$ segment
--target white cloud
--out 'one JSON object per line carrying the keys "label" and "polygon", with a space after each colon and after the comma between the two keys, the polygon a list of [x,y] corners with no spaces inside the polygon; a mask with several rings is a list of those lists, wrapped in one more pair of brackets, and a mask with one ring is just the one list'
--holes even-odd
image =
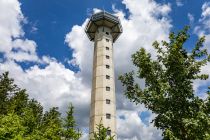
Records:
{"label": "white cloud", "polygon": [[193,24],[194,20],[194,16],[190,13],[188,13],[188,16],[187,14],[190,24]]}
{"label": "white cloud", "polygon": [[38,57],[36,55],[36,44],[34,41],[26,39],[21,39],[19,38],[24,38],[24,32],[21,25],[26,22],[26,20],[23,15],[20,8],[20,3],[16,0],[9,0],[11,1],[5,0],[1,0],[0,3],[0,48],[0,52],[5,53],[5,57],[9,59],[13,59],[17,61],[38,61]]}
{"label": "white cloud", "polygon": [[73,71],[65,68],[64,65],[53,60],[51,60],[45,68],[41,69],[36,65],[24,71],[20,66],[13,61],[8,61],[0,65],[1,71],[10,71],[10,76],[14,78],[16,83],[22,88],[26,88],[31,98],[37,99],[44,106],[46,110],[53,106],[58,106],[64,113],[67,106],[71,101],[76,108],[76,112],[77,120],[81,126],[88,124],[87,120],[83,119],[80,115],[84,113],[88,113],[87,106],[89,106],[90,97],[89,92],[90,94],[90,89],[84,86],[81,82],[81,78],[78,78]]}
{"label": "white cloud", "polygon": [[148,125],[148,126],[143,123],[141,119],[140,119],[138,114],[141,112],[133,111],[119,111],[118,114],[119,116],[123,116],[123,118],[118,117],[117,120],[118,135],[121,136],[117,139],[122,140],[143,140],[141,139],[150,140],[159,140],[163,137],[161,137],[161,132],[156,130],[157,129],[152,126],[153,124]]}
{"label": "white cloud", "polygon": [[202,7],[202,15],[201,13],[202,17],[206,17],[210,16],[210,2],[205,2]]}
{"label": "white cloud", "polygon": [[32,26],[31,29],[31,33],[36,33],[38,30],[39,29],[35,26]]}
{"label": "white cloud", "polygon": [[74,58],[73,62],[75,66],[75,63],[79,66],[81,70],[80,73],[77,74],[81,77],[82,77],[83,84],[85,84],[89,86],[90,88],[91,81],[91,77],[93,54],[93,43],[89,41],[90,40],[86,37],[85,30],[85,26],[87,23],[88,19],[86,19],[82,26],[76,25],[72,27],[71,32],[66,35],[65,42],[74,50],[73,53],[73,58]]}
{"label": "white cloud", "polygon": [[39,61],[39,59],[36,53],[36,48],[37,46],[35,42],[31,40],[25,39],[26,40],[20,39],[16,39],[12,41],[12,50],[6,54],[6,56],[8,59],[12,59],[20,62],[23,61]]}
{"label": "white cloud", "polygon": [[205,44],[205,46],[208,50],[209,54],[210,52],[210,46],[209,48],[210,44],[210,25],[209,27],[210,23],[210,2],[205,2],[202,7],[202,11],[201,16],[199,20],[199,25],[195,27],[194,32],[196,34],[200,37],[200,36],[204,36],[205,35],[206,40],[204,46]]}
{"label": "white cloud", "polygon": [[[194,84],[194,87],[193,87],[197,95],[202,99],[205,99],[209,96],[205,93],[207,93],[207,87],[210,86],[210,78],[206,79],[208,80],[195,80],[193,84]],[[201,72],[203,74],[210,74],[210,63],[207,63],[207,65],[202,67]]]}
{"label": "white cloud", "polygon": [[176,0],[176,4],[178,7],[182,7],[184,5],[182,1],[183,0]]}
{"label": "white cloud", "polygon": [[[75,114],[80,127],[88,126],[88,122],[87,117],[83,118],[89,113],[88,109],[90,98],[90,88],[85,86],[82,82],[82,78],[78,76],[72,71],[68,69],[62,64],[56,61],[56,59],[45,56],[39,57],[36,52],[37,45],[33,40],[29,40],[24,36],[24,32],[21,25],[27,22],[21,11],[20,4],[18,0],[0,0],[0,51],[6,59],[0,63],[0,73],[7,71],[9,71],[11,76],[20,87],[26,88],[31,98],[35,98],[47,109],[53,106],[58,106],[62,112],[66,112],[67,104],[72,102],[75,107]],[[31,66],[27,69],[23,69],[17,62],[22,62],[28,62],[26,63],[36,62],[36,64]],[[44,68],[39,67],[40,64],[45,65]]]}
{"label": "white cloud", "polygon": [[[122,94],[122,89],[121,84],[117,79],[118,75],[129,71],[134,68],[131,62],[131,54],[138,50],[140,47],[144,47],[153,54],[155,54],[154,50],[151,45],[156,40],[167,40],[168,35],[171,27],[170,20],[168,14],[171,10],[170,5],[168,4],[161,5],[152,0],[135,0],[131,1],[127,0],[122,1],[122,2],[130,12],[129,19],[125,18],[125,13],[122,11],[113,7],[114,13],[116,15],[120,18],[123,28],[123,34],[119,38],[114,45],[114,54],[116,81],[117,106],[118,110],[118,118],[122,112],[129,114],[130,112],[133,116],[127,116],[126,120],[118,119],[118,131],[119,132],[118,139],[124,140],[129,139],[137,139],[142,138],[147,140],[151,140],[157,138],[161,138],[161,133],[155,128],[151,126],[153,125],[147,126],[142,123],[141,119],[138,117],[137,113],[146,109],[142,107],[134,105],[134,104],[129,102]],[[66,36],[65,42],[68,43],[69,47],[73,48],[74,50],[73,56],[80,67],[82,71],[78,74],[83,78],[83,83],[91,88],[91,75],[92,67],[93,47],[93,43],[89,41],[87,37],[84,32],[85,27],[88,19],[86,19],[82,25],[77,25],[73,26],[70,32]],[[132,130],[132,135],[128,131],[124,134],[122,133],[126,131],[121,132],[121,129],[127,129]]]}
{"label": "white cloud", "polygon": [[[37,44],[31,40],[20,38],[25,38],[21,25],[25,20],[20,8],[20,3],[16,0],[0,0],[0,52],[6,53],[5,54],[7,61],[0,63],[0,72],[8,70],[19,86],[27,89],[31,97],[38,99],[45,107],[45,109],[54,106],[59,106],[63,113],[66,108],[68,103],[72,102],[76,110],[75,114],[80,127],[83,129],[88,130],[89,111],[89,107],[91,87],[92,57],[93,59],[93,43],[89,41],[84,31],[84,30],[88,20],[87,18],[82,25],[77,25],[73,26],[70,32],[66,36],[65,41],[74,51],[72,60],[66,60],[74,65],[78,64],[81,70],[81,71],[76,74],[72,71],[66,68],[63,64],[56,61],[56,59],[45,56],[39,58],[36,53]],[[121,83],[117,80],[117,76],[134,68],[131,62],[131,55],[141,47],[145,48],[154,55],[155,54],[154,50],[151,46],[154,40],[167,40],[167,37],[172,26],[168,15],[171,9],[169,4],[159,4],[153,0],[123,0],[122,2],[130,13],[127,19],[123,11],[113,7],[114,14],[116,14],[120,18],[123,28],[123,33],[114,45],[115,65],[117,102],[117,117],[118,139],[123,140],[137,140],[141,139],[150,140],[156,140],[161,139],[161,132],[152,126],[153,124],[146,125],[141,119],[138,114],[147,110],[141,105],[137,106],[127,100],[122,94],[122,90]],[[13,61],[36,61],[38,64],[32,66],[28,69],[25,70]],[[202,22],[208,15],[208,6],[203,6]],[[81,139],[85,140],[89,138],[86,130]],[[43,68],[39,68],[39,62],[43,62],[46,66]],[[154,113],[146,119],[150,120],[154,117]],[[92,11],[97,12],[101,9],[95,9]],[[210,68],[206,67],[207,73]],[[123,115],[124,119],[119,118]],[[210,38],[206,40],[210,42]]]}
{"label": "white cloud", "polygon": [[[202,6],[202,11],[201,16],[199,20],[199,25],[197,25],[194,29],[194,33],[198,35],[198,37],[205,36],[205,41],[204,46],[208,51],[209,54],[210,52],[210,25],[210,2],[205,2]],[[210,85],[210,79],[209,77],[206,81],[200,80],[198,80],[194,81],[194,89],[195,91],[198,95],[200,97],[203,99],[206,99],[207,95],[206,93],[205,95],[208,86]],[[210,63],[207,63],[207,65],[203,67],[202,66],[201,73],[204,74],[210,74]]]}
{"label": "white cloud", "polygon": [[[85,26],[87,23],[88,19],[86,19],[82,26],[77,25],[73,26],[71,32],[66,35],[65,42],[74,49],[73,56],[73,57],[76,58],[77,65],[78,63],[81,69],[86,69],[83,67],[86,63],[90,63],[88,64],[92,63],[91,59],[90,62],[89,61],[88,62],[86,58],[91,58],[92,53],[93,49],[93,43],[90,42],[86,36],[85,31]],[[76,39],[77,38],[79,39]]]}
{"label": "white cloud", "polygon": [[94,14],[97,13],[101,12],[103,10],[96,8],[94,8],[93,11]]}
{"label": "white cloud", "polygon": [[0,44],[0,52],[7,52],[11,51],[12,47],[12,38],[10,37],[16,38],[21,36],[25,33],[22,30],[20,23],[21,25],[21,21],[25,20],[24,19],[24,18],[20,8],[20,3],[16,0],[9,0],[11,1],[5,0],[1,0],[0,3],[0,39],[1,37]]}
{"label": "white cloud", "polygon": [[200,25],[195,27],[195,28],[194,32],[200,36],[204,35],[208,36],[210,33],[210,25],[209,27],[210,23],[210,2],[205,2],[202,6],[202,11],[201,16],[199,20]]}
{"label": "white cloud", "polygon": [[88,140],[89,136],[89,134],[87,133],[83,133],[81,138],[79,139],[82,140]]}

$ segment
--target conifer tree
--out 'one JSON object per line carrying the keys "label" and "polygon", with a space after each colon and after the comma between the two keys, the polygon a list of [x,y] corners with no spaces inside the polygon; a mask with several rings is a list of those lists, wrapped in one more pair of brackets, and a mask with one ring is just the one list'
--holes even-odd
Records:
{"label": "conifer tree", "polygon": [[76,130],[76,123],[73,116],[74,110],[74,108],[71,103],[68,107],[68,111],[66,112],[67,114],[66,118],[64,118],[64,129],[63,134],[65,138],[65,140],[78,140],[81,136],[81,132],[78,130]]}
{"label": "conifer tree", "polygon": [[97,126],[97,131],[93,133],[93,138],[90,140],[114,140],[114,137],[116,136],[112,136],[108,134],[109,128],[108,126],[108,128],[104,127],[102,123],[99,123]]}
{"label": "conifer tree", "polygon": [[58,112],[58,108],[54,107],[47,111],[43,115],[43,108],[40,103],[33,99],[29,99],[27,92],[23,89],[21,89],[15,84],[13,79],[9,78],[9,73],[5,71],[0,77],[0,139],[5,140],[50,140],[60,140],[65,138],[62,132],[66,132],[66,139],[77,140],[81,137],[81,133],[75,129],[76,123],[73,116],[73,106],[71,105],[69,109],[65,124],[64,128],[60,112]]}
{"label": "conifer tree", "polygon": [[48,139],[61,139],[62,127],[62,121],[60,117],[61,114],[58,112],[58,108],[56,107],[51,108],[49,111],[46,111],[43,117],[42,124],[41,128],[43,133],[44,137]]}
{"label": "conifer tree", "polygon": [[2,115],[7,114],[9,110],[7,110],[11,107],[9,107],[11,103],[10,102],[11,97],[13,97],[16,93],[20,92],[20,89],[16,86],[18,85],[14,84],[14,80],[8,77],[9,73],[7,72],[6,72],[1,75],[0,76],[0,115]]}

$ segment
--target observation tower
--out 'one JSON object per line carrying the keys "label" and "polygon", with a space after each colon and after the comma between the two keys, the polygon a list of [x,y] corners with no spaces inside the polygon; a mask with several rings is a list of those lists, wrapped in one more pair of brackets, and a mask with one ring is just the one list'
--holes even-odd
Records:
{"label": "observation tower", "polygon": [[86,27],[85,31],[89,39],[94,42],[93,70],[92,77],[92,88],[91,99],[90,120],[90,124],[89,128],[90,138],[94,135],[91,135],[98,130],[96,128],[98,124],[102,123],[104,127],[109,127],[109,130],[107,131],[107,135],[115,136],[115,139],[117,139],[116,128],[116,110],[115,87],[114,69],[113,56],[113,44],[118,38],[122,32],[122,27],[119,18],[107,12],[103,11],[92,15]]}

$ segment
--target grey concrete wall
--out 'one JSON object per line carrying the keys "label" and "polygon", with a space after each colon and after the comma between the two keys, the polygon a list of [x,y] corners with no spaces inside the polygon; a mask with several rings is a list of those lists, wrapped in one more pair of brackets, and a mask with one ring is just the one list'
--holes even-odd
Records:
{"label": "grey concrete wall", "polygon": [[[110,33],[111,29],[104,27],[99,27],[98,30],[95,35],[94,53],[93,66],[92,88],[91,99],[90,123],[90,137],[92,137],[92,133],[97,131],[96,126],[101,122],[105,127],[109,127],[111,131],[111,136],[115,135],[115,139],[117,139],[116,128],[116,114],[115,93],[115,89],[114,74],[113,53],[113,44],[112,37]],[[106,113],[111,114],[111,118],[110,119],[106,118]],[[106,99],[108,99],[111,101],[110,104],[106,104]],[[106,87],[110,87],[110,91],[106,91]],[[110,76],[110,79],[106,79],[106,75]],[[109,59],[106,58],[106,55],[109,56]],[[109,68],[106,68],[106,65],[109,65]],[[108,51],[106,48],[107,46],[109,49]],[[108,35],[105,33],[108,32]],[[107,43],[107,39],[109,40]]]}

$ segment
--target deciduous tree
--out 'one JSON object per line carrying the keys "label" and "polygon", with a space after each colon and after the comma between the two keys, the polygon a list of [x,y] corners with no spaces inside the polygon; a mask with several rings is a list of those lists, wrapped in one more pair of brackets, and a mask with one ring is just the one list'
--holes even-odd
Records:
{"label": "deciduous tree", "polygon": [[[157,115],[153,121],[155,126],[163,131],[163,140],[210,140],[210,92],[207,93],[207,99],[202,99],[195,95],[193,88],[193,81],[198,79],[205,80],[208,78],[208,74],[200,74],[201,68],[206,65],[209,60],[210,62],[210,57],[206,49],[202,49],[205,38],[201,37],[197,42],[194,48],[191,52],[186,51],[184,46],[189,37],[188,31],[189,27],[187,27],[176,34],[172,32],[169,36],[169,42],[163,40],[162,43],[154,42],[153,45],[157,52],[156,60],[151,58],[151,54],[146,52],[144,48],[141,49],[132,55],[133,64],[137,67],[137,73],[131,72],[127,73],[119,77],[125,89],[125,96],[137,104],[143,104],[154,113]],[[141,88],[135,81],[136,78],[145,79],[145,88]]]}

